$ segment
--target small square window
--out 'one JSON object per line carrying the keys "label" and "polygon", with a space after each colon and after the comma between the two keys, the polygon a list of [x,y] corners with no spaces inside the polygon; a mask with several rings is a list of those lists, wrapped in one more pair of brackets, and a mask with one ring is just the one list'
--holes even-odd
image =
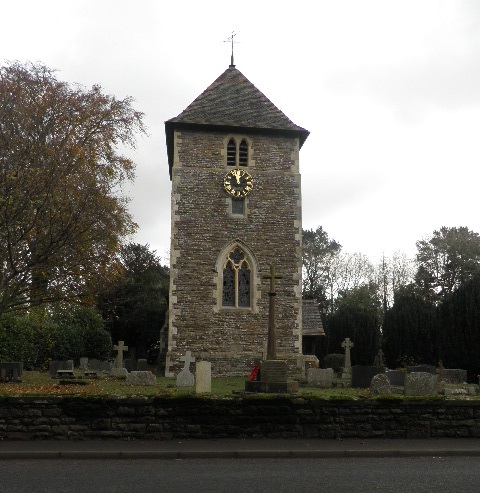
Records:
{"label": "small square window", "polygon": [[236,214],[243,215],[244,213],[244,199],[242,198],[240,199],[232,198],[232,214]]}

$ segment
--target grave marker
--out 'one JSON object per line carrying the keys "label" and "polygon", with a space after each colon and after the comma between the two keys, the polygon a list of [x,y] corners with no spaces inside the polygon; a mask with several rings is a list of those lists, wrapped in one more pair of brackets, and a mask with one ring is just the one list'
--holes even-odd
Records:
{"label": "grave marker", "polygon": [[345,350],[345,356],[344,367],[342,375],[342,378],[347,378],[351,376],[351,361],[350,350],[354,347],[354,343],[348,337],[342,342],[342,346]]}
{"label": "grave marker", "polygon": [[204,361],[200,361],[196,363],[196,394],[203,393],[211,393],[211,362]]}
{"label": "grave marker", "polygon": [[436,385],[436,375],[431,374],[427,370],[422,372],[415,372],[407,373],[405,378],[404,396],[412,396],[435,395],[437,394]]}
{"label": "grave marker", "polygon": [[124,351],[128,351],[128,346],[124,346],[124,341],[118,341],[118,345],[114,345],[113,350],[118,352],[115,361],[115,368],[123,368],[123,353]]}
{"label": "grave marker", "polygon": [[319,368],[309,368],[307,371],[307,379],[308,385],[320,388],[331,388],[333,384],[334,373],[332,368],[323,369]]}
{"label": "grave marker", "polygon": [[187,351],[185,356],[180,357],[180,361],[184,361],[184,366],[183,370],[181,370],[177,376],[176,381],[176,385],[182,387],[189,386],[193,386],[195,383],[195,379],[194,375],[190,371],[190,363],[195,362],[195,358],[191,356],[191,351]]}

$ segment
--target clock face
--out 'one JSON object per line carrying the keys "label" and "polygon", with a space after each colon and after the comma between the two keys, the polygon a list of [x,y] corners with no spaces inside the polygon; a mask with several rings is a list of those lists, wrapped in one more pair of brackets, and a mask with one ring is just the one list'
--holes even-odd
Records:
{"label": "clock face", "polygon": [[227,193],[229,193],[232,197],[239,198],[244,197],[252,190],[253,186],[253,181],[252,177],[248,172],[243,169],[233,169],[226,174],[224,180],[224,187]]}

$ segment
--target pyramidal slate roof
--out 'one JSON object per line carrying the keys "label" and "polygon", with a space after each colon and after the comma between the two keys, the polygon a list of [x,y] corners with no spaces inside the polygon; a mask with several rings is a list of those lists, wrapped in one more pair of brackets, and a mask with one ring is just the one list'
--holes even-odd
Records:
{"label": "pyramidal slate roof", "polygon": [[228,69],[222,74],[179,115],[165,122],[170,169],[172,165],[173,130],[177,128],[194,127],[202,127],[206,129],[221,127],[226,127],[234,131],[266,132],[276,134],[284,134],[298,137],[301,147],[309,134],[307,130],[295,124],[281,111],[234,66],[230,65]]}
{"label": "pyramidal slate roof", "polygon": [[302,299],[302,336],[325,336],[325,332],[323,326],[319,309],[317,301]]}

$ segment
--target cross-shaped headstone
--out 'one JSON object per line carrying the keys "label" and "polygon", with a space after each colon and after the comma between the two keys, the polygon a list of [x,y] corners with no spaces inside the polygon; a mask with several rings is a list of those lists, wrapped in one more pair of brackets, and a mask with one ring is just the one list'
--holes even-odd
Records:
{"label": "cross-shaped headstone", "polygon": [[269,304],[268,336],[267,343],[267,359],[276,360],[276,345],[275,322],[275,298],[276,294],[275,289],[275,279],[280,279],[284,276],[276,274],[275,267],[272,265],[270,265],[270,275],[264,276],[263,275],[264,279],[270,279]]}
{"label": "cross-shaped headstone", "polygon": [[124,351],[128,351],[128,346],[124,346],[124,341],[118,341],[118,345],[113,345],[113,350],[117,351],[117,354],[115,362],[115,368],[122,368],[123,366],[123,353]]}
{"label": "cross-shaped headstone", "polygon": [[353,346],[354,348],[354,343],[347,337],[342,343],[342,347],[345,348],[345,356],[344,369],[344,373],[350,373],[351,371],[351,363],[350,350]]}
{"label": "cross-shaped headstone", "polygon": [[378,359],[378,364],[379,366],[383,366],[383,358],[384,354],[382,349],[380,348],[378,351],[377,355]]}
{"label": "cross-shaped headstone", "polygon": [[191,351],[186,351],[186,355],[180,357],[180,360],[185,362],[184,365],[183,371],[189,372],[190,364],[194,362],[195,362],[195,358],[191,356]]}

